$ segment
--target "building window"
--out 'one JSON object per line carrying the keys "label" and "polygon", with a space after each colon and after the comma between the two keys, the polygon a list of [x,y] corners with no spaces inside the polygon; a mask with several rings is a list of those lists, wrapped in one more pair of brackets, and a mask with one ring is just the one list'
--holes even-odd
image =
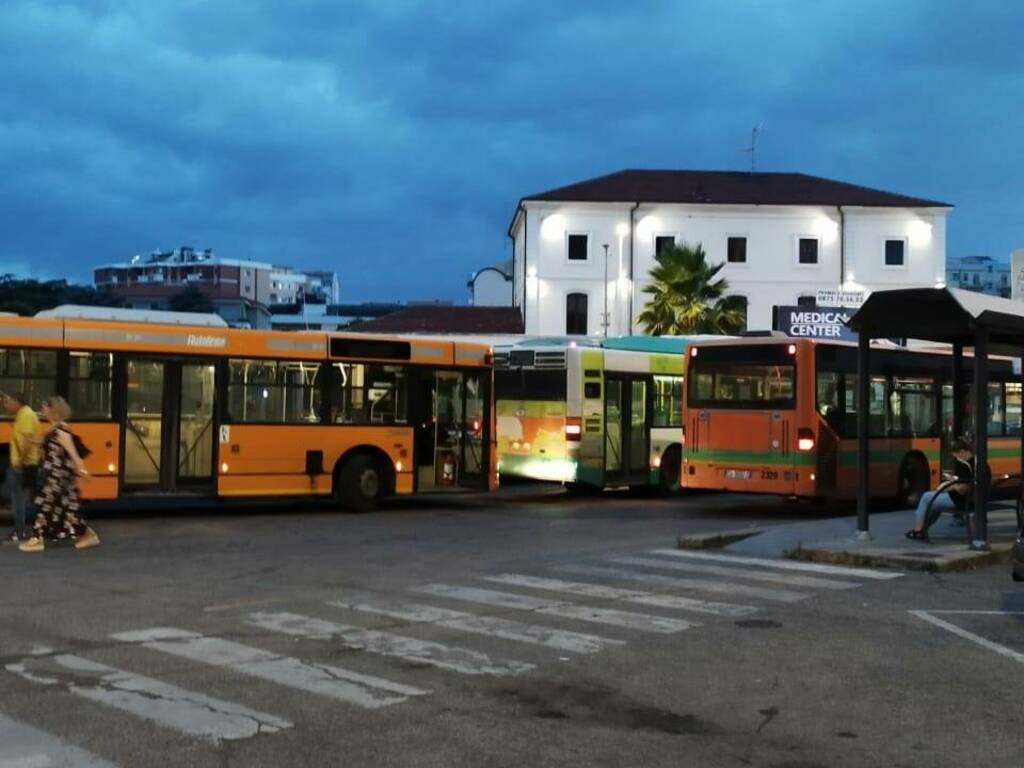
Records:
{"label": "building window", "polygon": [[741,323],[740,330],[745,332],[748,328],[748,299],[744,296],[732,296],[727,299],[729,303],[730,309],[734,309],[740,313],[742,318]]}
{"label": "building window", "polygon": [[571,293],[566,295],[566,335],[586,335],[588,331],[587,329],[588,309],[588,295],[584,293]]}
{"label": "building window", "polygon": [[812,308],[816,306],[816,296],[811,296],[806,295],[798,297],[797,302],[797,307],[808,308]]}
{"label": "building window", "polygon": [[747,259],[747,237],[729,237],[727,240],[727,259],[728,263],[746,263]]}
{"label": "building window", "polygon": [[655,257],[660,256],[665,249],[675,247],[675,236],[671,235],[666,235],[662,236],[660,235],[655,237]]}
{"label": "building window", "polygon": [[904,266],[905,262],[905,241],[901,239],[887,239],[885,242],[885,266],[894,267]]}
{"label": "building window", "polygon": [[799,238],[798,249],[798,262],[802,265],[814,265],[818,264],[818,258],[819,242],[817,238],[803,238]]}
{"label": "building window", "polygon": [[568,248],[568,259],[571,261],[586,261],[588,258],[588,235],[584,234],[569,234],[567,246]]}

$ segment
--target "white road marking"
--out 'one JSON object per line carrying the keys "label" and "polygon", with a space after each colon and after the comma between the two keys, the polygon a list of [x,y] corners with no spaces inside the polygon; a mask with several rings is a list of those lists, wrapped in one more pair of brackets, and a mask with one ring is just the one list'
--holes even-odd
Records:
{"label": "white road marking", "polygon": [[273,733],[293,726],[289,721],[236,704],[194,692],[151,678],[135,674],[69,654],[62,654],[49,657],[32,656],[19,663],[6,665],[7,670],[32,681],[50,685],[62,685],[73,694],[129,713],[162,726],[215,743],[250,738],[261,733]]}
{"label": "white road marking", "polygon": [[369,630],[292,613],[255,613],[250,615],[250,623],[267,630],[308,639],[338,639],[346,646],[370,653],[400,658],[412,662],[429,665],[469,675],[489,675],[502,676],[519,674],[533,669],[534,665],[517,661],[494,659],[484,653],[379,631]]}
{"label": "white road marking", "polygon": [[797,602],[809,598],[810,594],[778,589],[771,589],[728,582],[673,577],[600,566],[566,565],[558,567],[558,570],[587,576],[619,579],[670,588],[708,592],[789,603]]}
{"label": "white road marking", "polygon": [[125,642],[138,643],[147,648],[194,661],[220,667],[289,687],[321,695],[368,709],[376,709],[405,701],[410,696],[424,695],[430,692],[329,665],[305,663],[295,658],[281,656],[267,651],[214,637],[209,637],[175,628],[156,628],[113,635],[114,639]]}
{"label": "white road marking", "polygon": [[616,600],[661,608],[680,610],[737,618],[750,615],[757,612],[757,607],[707,601],[688,597],[656,594],[637,590],[625,589],[606,585],[506,573],[495,576],[481,577],[486,581],[539,590],[560,592],[594,598]]}
{"label": "white road marking", "polygon": [[717,554],[690,550],[670,549],[653,550],[653,554],[684,558],[719,561],[732,564],[753,565],[786,570],[801,571],[878,580],[888,580],[903,577],[903,572],[882,571],[864,568],[840,566],[809,562]]}
{"label": "white road marking", "polygon": [[[1024,654],[1003,645],[990,640],[937,617],[932,612],[921,610],[910,610],[909,613],[931,624],[978,645],[1020,663],[1024,663]],[[1003,612],[943,611],[941,613],[986,613],[990,615]]]}
{"label": "white road marking", "polygon": [[0,768],[116,768],[113,764],[78,748],[67,745],[58,739],[33,727],[8,718],[0,713]]}
{"label": "white road marking", "polygon": [[605,624],[635,630],[662,633],[675,633],[692,627],[693,623],[680,619],[578,605],[572,603],[486,589],[440,584],[433,584],[416,588],[415,591],[442,597],[486,605],[494,607],[528,611],[575,620]]}
{"label": "white road marking", "polygon": [[352,596],[342,601],[332,601],[332,605],[356,611],[370,613],[415,623],[429,623],[460,631],[514,641],[544,646],[574,653],[596,653],[608,647],[625,645],[625,641],[534,625],[497,617],[480,617],[470,613],[420,604],[388,602],[361,596],[357,598]]}
{"label": "white road marking", "polygon": [[718,566],[691,562],[677,559],[669,560],[645,557],[609,557],[605,561],[626,565],[631,565],[677,571],[682,571],[782,584],[790,586],[836,590],[854,589],[862,585],[860,583],[827,579],[820,577]]}

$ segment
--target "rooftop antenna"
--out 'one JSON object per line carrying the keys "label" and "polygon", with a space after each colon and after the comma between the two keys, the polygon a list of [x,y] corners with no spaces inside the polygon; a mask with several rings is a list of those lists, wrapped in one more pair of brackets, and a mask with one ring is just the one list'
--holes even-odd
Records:
{"label": "rooftop antenna", "polygon": [[751,129],[751,135],[750,146],[739,149],[738,152],[749,154],[750,156],[750,173],[756,172],[756,144],[758,135],[764,123],[759,123]]}

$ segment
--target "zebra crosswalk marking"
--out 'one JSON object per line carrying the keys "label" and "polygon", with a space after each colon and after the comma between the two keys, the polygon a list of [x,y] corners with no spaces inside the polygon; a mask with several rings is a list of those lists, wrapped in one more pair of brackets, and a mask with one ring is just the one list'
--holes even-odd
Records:
{"label": "zebra crosswalk marking", "polygon": [[146,676],[138,675],[70,654],[59,654],[51,656],[33,656],[14,664],[7,665],[6,669],[28,680],[47,685],[61,685],[73,694],[129,713],[150,722],[217,743],[249,738],[261,733],[273,733],[293,726],[289,721],[236,704],[187,690]]}
{"label": "zebra crosswalk marking", "polygon": [[262,612],[249,615],[249,623],[270,631],[308,639],[337,639],[348,647],[371,653],[399,658],[416,663],[425,664],[469,675],[490,675],[499,676],[514,675],[534,669],[534,665],[517,661],[494,659],[484,653],[379,631],[362,629],[321,619],[285,612]]}
{"label": "zebra crosswalk marking", "polygon": [[117,768],[113,764],[81,749],[67,745],[57,738],[26,724],[19,722],[0,714],[0,768]]}
{"label": "zebra crosswalk marking", "polygon": [[839,566],[810,562],[728,555],[677,549],[656,549],[651,554],[698,560],[709,560],[741,565],[753,565],[785,570],[800,571],[877,580],[889,580],[902,577],[904,573],[868,569],[866,568]]}
{"label": "zebra crosswalk marking", "polygon": [[589,576],[627,580],[664,587],[707,592],[791,603],[809,598],[810,594],[778,589],[770,589],[727,582],[673,577],[600,566],[572,565],[558,566],[560,571]]}
{"label": "zebra crosswalk marking", "polygon": [[295,658],[282,656],[238,643],[174,628],[155,628],[141,631],[119,633],[112,636],[115,640],[140,644],[146,648],[217,667],[223,668],[285,686],[317,694],[368,709],[376,709],[405,701],[411,696],[425,695],[430,692],[330,665],[305,663]]}
{"label": "zebra crosswalk marking", "polygon": [[720,566],[676,559],[670,560],[646,557],[624,557],[606,557],[606,562],[627,565],[658,568],[666,570],[681,571],[774,583],[806,588],[816,588],[832,590],[841,590],[857,588],[861,585],[855,582],[835,580],[797,574],[772,572]]}
{"label": "zebra crosswalk marking", "polygon": [[490,582],[539,590],[559,592],[601,599],[618,600],[648,606],[736,618],[748,616],[757,612],[757,607],[727,603],[707,601],[683,596],[657,594],[607,585],[506,573],[493,576],[486,576],[481,578]]}
{"label": "zebra crosswalk marking", "polygon": [[519,622],[503,618],[480,616],[465,612],[414,603],[384,602],[370,598],[349,597],[345,600],[332,601],[331,605],[351,610],[385,616],[413,623],[429,623],[460,631],[553,648],[562,651],[576,653],[596,653],[608,647],[625,645],[624,641]]}
{"label": "zebra crosswalk marking", "polygon": [[662,633],[674,633],[693,627],[693,623],[681,619],[608,609],[596,608],[531,596],[479,588],[439,584],[430,584],[413,590],[422,593],[501,608],[529,611],[569,619],[611,625],[635,630]]}

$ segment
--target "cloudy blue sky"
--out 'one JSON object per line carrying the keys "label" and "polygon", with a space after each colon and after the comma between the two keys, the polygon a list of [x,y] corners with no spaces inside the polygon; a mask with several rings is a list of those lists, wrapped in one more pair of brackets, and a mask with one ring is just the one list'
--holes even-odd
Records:
{"label": "cloudy blue sky", "polygon": [[1019,48],[1024,11],[1017,2],[928,0],[835,0],[567,1],[248,0],[0,1],[0,270],[86,280],[95,264],[181,243],[215,248],[220,254],[338,270],[345,300],[443,298],[463,301],[470,271],[508,257],[507,225],[519,196],[626,167],[742,169],[751,126],[763,121],[759,168],[802,171],[956,203],[947,238],[949,255],[980,253],[1001,257],[1024,244],[1024,61]]}

